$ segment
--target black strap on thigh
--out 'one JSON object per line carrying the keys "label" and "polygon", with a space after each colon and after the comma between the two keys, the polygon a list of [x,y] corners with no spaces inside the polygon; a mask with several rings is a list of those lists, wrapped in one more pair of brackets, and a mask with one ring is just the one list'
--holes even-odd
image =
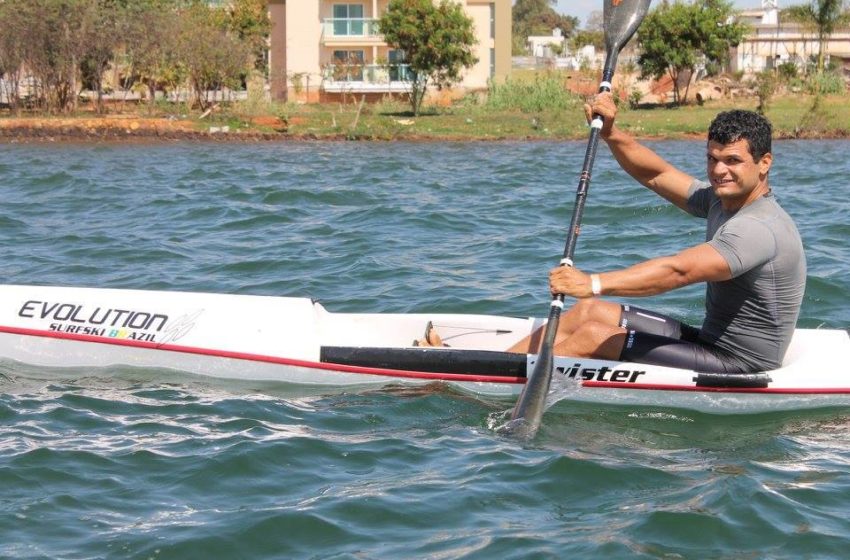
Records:
{"label": "black strap on thigh", "polygon": [[650,333],[674,339],[680,339],[694,342],[698,341],[699,329],[681,322],[668,316],[652,311],[629,305],[622,305],[619,326],[627,330],[632,330],[644,333]]}

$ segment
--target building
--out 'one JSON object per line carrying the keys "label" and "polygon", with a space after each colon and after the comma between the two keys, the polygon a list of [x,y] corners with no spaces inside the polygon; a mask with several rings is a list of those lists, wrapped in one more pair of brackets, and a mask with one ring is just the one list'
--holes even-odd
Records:
{"label": "building", "polygon": [[533,36],[528,36],[526,44],[529,54],[537,58],[551,58],[563,55],[567,49],[567,43],[560,28],[554,28],[551,35]]}
{"label": "building", "polygon": [[[310,102],[335,99],[350,94],[382,95],[409,92],[408,69],[403,60],[403,54],[390,48],[377,31],[377,22],[390,0],[270,0],[269,8],[272,25],[269,62],[271,95],[274,99]],[[458,88],[465,91],[486,88],[489,80],[503,80],[509,72],[511,63],[511,0],[458,0],[473,21],[477,42],[474,48],[478,63],[466,71]]]}
{"label": "building", "polygon": [[[777,0],[762,0],[762,9],[742,10],[736,15],[737,20],[748,25],[750,30],[739,45],[731,50],[731,70],[752,73],[774,68],[786,62],[790,62],[802,67],[819,54],[820,48],[816,30],[806,28],[796,23],[781,20]],[[850,29],[838,29],[831,35],[825,46],[825,55],[843,59],[850,59]]]}

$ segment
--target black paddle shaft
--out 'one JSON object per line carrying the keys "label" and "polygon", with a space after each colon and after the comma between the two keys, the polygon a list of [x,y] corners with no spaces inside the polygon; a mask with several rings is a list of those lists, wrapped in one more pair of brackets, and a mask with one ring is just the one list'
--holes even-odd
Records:
{"label": "black paddle shaft", "polygon": [[[599,115],[593,114],[590,136],[586,150],[583,166],[579,180],[573,212],[564,250],[561,264],[571,266],[580,229],[581,222],[589,188],[603,122],[603,118]],[[605,69],[599,89],[599,93],[612,91],[610,81],[613,77],[614,71],[614,65],[610,60]],[[559,294],[558,296],[563,302],[563,295]]]}

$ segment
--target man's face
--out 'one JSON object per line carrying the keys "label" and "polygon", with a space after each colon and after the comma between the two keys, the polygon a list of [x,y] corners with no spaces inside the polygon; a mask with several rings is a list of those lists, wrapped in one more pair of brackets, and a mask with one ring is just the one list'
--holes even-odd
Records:
{"label": "man's face", "polygon": [[723,144],[713,141],[709,141],[707,147],[707,174],[714,191],[725,207],[740,207],[766,192],[767,188],[766,177],[772,161],[772,156],[769,152],[756,162],[749,151],[749,142],[744,139],[728,144]]}

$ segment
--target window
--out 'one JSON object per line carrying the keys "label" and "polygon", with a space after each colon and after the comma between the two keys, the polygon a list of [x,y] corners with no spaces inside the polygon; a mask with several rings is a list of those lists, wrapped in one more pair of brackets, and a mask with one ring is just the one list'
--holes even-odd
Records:
{"label": "window", "polygon": [[495,70],[496,62],[495,49],[490,47],[489,52],[490,64],[489,71],[489,75],[491,79],[495,77]]}
{"label": "window", "polygon": [[351,35],[360,36],[364,34],[364,12],[362,4],[333,4],[334,35],[339,36]]}
{"label": "window", "polygon": [[405,64],[405,55],[404,51],[397,49],[393,49],[388,52],[389,75],[390,81],[407,81],[410,79],[408,67]]}
{"label": "window", "polygon": [[496,16],[495,18],[496,10],[495,3],[489,3],[490,19],[490,38],[495,40],[496,34]]}
{"label": "window", "polygon": [[333,50],[333,77],[334,81],[363,81],[364,58],[364,50]]}

